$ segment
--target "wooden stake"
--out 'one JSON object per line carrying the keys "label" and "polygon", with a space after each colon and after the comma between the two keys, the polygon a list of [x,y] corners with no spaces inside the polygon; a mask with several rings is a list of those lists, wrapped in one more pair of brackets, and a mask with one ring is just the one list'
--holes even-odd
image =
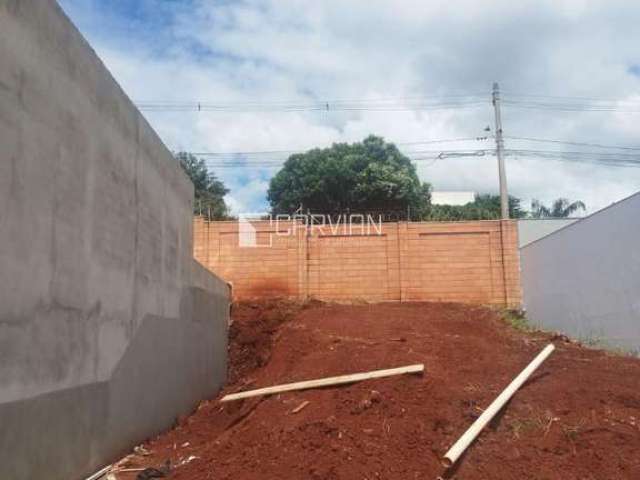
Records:
{"label": "wooden stake", "polygon": [[335,385],[353,383],[365,380],[385,377],[409,373],[422,373],[424,370],[424,364],[417,364],[397,368],[373,371],[326,378],[292,383],[258,389],[226,395],[220,401],[225,402],[264,395],[272,395],[289,391],[318,388]]}
{"label": "wooden stake", "polygon": [[311,402],[307,401],[304,401],[290,412],[293,414],[295,414],[299,412],[305,408]]}

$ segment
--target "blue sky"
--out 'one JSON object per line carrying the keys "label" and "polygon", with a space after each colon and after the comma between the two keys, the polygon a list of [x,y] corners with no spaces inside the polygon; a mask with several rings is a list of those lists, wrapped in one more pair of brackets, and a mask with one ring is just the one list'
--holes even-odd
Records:
{"label": "blue sky", "polygon": [[[478,136],[493,121],[490,101],[491,82],[497,80],[508,94],[617,98],[615,105],[640,107],[640,28],[640,6],[634,2],[565,0],[509,2],[390,0],[351,1],[255,0],[235,1],[175,0],[59,0],[133,101],[196,101],[216,103],[289,101],[397,99],[458,94],[481,94],[487,103],[472,109],[415,111],[287,112],[144,112],[170,149],[201,152],[295,150],[328,145],[336,141],[358,141],[372,132],[399,143]],[[508,159],[507,170],[510,191],[527,202],[533,197],[548,202],[560,196],[584,200],[593,211],[640,189],[640,169],[553,161],[521,155]],[[506,135],[621,145],[639,145],[640,114],[625,112],[567,112],[508,108],[503,113]],[[498,191],[495,158],[489,156],[417,163],[420,176],[439,190]],[[232,191],[227,198],[235,211],[256,211],[266,208],[265,194],[269,178],[277,169],[252,166],[214,169]],[[491,148],[486,142],[467,141],[437,147],[449,149]],[[507,148],[534,148],[522,140],[509,139]],[[546,144],[537,148],[576,150]],[[270,155],[269,161],[283,161],[285,155]]]}

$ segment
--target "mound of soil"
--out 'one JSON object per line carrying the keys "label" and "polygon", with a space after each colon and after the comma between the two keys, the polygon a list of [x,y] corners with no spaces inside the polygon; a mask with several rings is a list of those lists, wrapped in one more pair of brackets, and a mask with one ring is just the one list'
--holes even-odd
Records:
{"label": "mound of soil", "polygon": [[270,358],[273,342],[280,326],[292,318],[303,309],[310,307],[314,304],[284,299],[272,299],[259,302],[243,302],[232,305],[232,321],[229,331],[229,365],[227,383],[230,387],[240,381],[247,382],[250,373],[260,367],[267,364]]}
{"label": "mound of soil", "polygon": [[[507,326],[496,312],[486,308],[459,304],[421,303],[361,305],[303,305],[295,302],[273,301],[234,306],[230,348],[230,383],[222,394],[301,380],[423,363],[426,374],[390,377],[339,387],[288,393],[221,404],[215,399],[202,403],[194,414],[182,420],[173,430],[145,444],[150,456],[131,458],[131,466],[161,465],[169,458],[174,466],[170,478],[178,480],[231,479],[235,480],[354,479],[504,479],[640,479],[640,360],[589,349],[543,333],[525,334]],[[552,339],[558,348],[451,470],[445,471],[439,459],[513,378]],[[134,474],[118,474],[118,479],[135,478]]]}

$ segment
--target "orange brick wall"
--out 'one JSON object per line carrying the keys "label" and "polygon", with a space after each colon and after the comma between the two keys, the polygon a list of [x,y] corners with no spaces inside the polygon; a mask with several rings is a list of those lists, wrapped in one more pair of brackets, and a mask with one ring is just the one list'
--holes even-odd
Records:
{"label": "orange brick wall", "polygon": [[234,297],[238,299],[271,296],[285,296],[343,301],[357,300],[376,301],[455,301],[516,307],[521,305],[521,297],[517,226],[513,221],[438,222],[383,223],[381,231],[353,226],[352,232],[344,227],[317,226],[309,227],[289,222],[273,223],[267,221],[251,222],[257,232],[255,247],[239,247],[240,234],[237,222],[209,222],[197,217],[194,222],[194,255],[203,265],[233,284]]}

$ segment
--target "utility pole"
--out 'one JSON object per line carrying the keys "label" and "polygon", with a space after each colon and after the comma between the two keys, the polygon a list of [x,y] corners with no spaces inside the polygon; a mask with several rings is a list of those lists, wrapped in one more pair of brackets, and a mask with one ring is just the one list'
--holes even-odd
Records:
{"label": "utility pole", "polygon": [[504,160],[504,147],[500,105],[500,97],[499,86],[497,82],[493,82],[492,102],[494,107],[495,117],[495,127],[496,155],[498,160],[501,210],[501,218],[504,220],[509,219],[509,202],[505,167]]}

